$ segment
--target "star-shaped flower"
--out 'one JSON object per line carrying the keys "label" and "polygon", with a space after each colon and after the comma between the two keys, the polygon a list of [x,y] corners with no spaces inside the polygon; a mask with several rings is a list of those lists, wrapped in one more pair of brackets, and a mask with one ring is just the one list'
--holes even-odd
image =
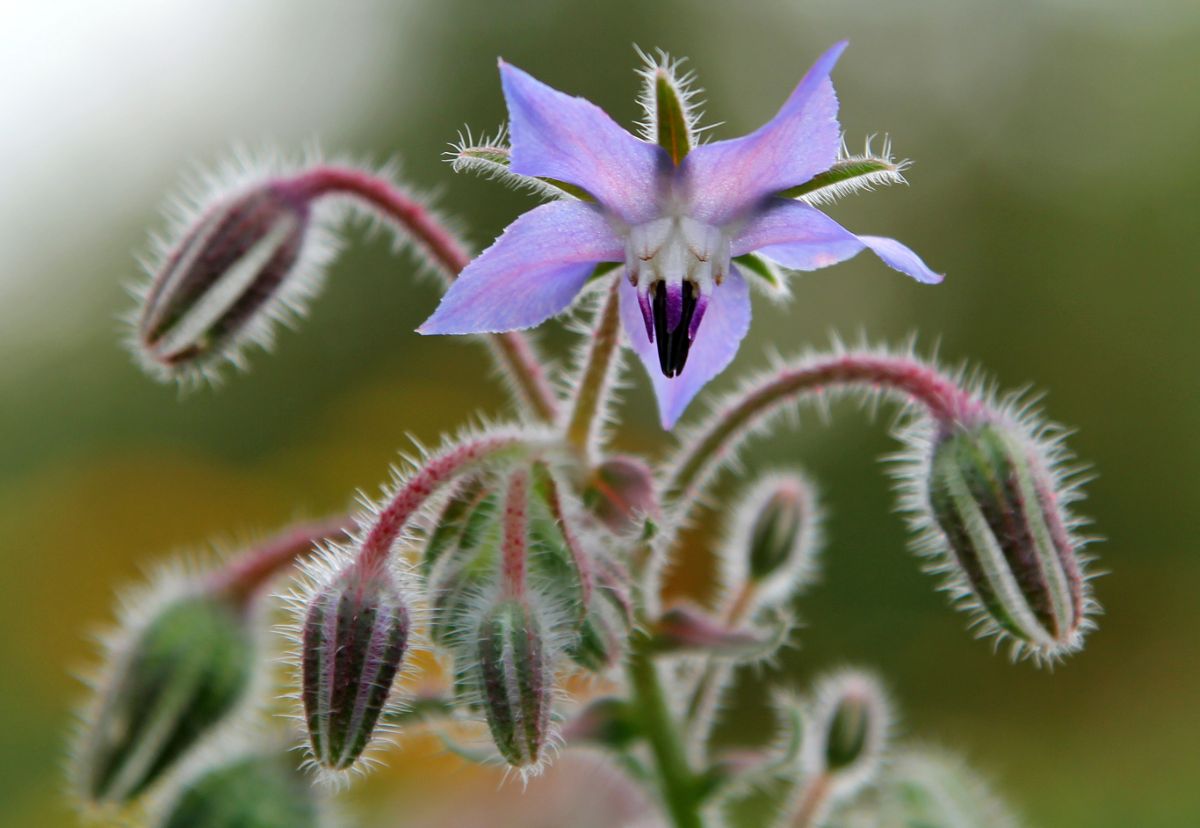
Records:
{"label": "star-shaped flower", "polygon": [[674,64],[664,61],[647,69],[645,140],[628,133],[590,101],[559,92],[501,60],[500,70],[510,121],[511,148],[499,140],[485,146],[459,146],[455,165],[483,170],[564,197],[527,211],[461,273],[420,333],[461,334],[505,331],[535,326],[566,309],[594,276],[624,264],[620,293],[621,317],[630,344],[650,372],[664,428],[671,428],[701,387],[728,366],[751,323],[749,289],[737,263],[756,275],[774,279],[772,265],[810,271],[843,261],[868,248],[890,266],[926,284],[942,281],[910,249],[890,238],[854,235],[810,204],[852,189],[900,179],[900,167],[886,157],[844,157],[830,72],[845,46],[843,41],[821,56],[770,122],[742,138],[697,144],[696,117],[685,82],[676,77]]}

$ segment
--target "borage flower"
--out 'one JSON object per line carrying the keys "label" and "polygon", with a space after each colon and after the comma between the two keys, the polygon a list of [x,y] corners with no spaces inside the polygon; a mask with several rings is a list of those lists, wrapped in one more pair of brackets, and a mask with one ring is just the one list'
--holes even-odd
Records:
{"label": "borage flower", "polygon": [[419,332],[432,335],[498,332],[535,326],[567,308],[594,275],[607,271],[603,263],[624,263],[625,280],[620,287],[621,316],[629,342],[651,374],[664,428],[671,428],[700,388],[728,365],[751,324],[749,288],[735,261],[757,275],[773,273],[768,262],[796,271],[823,268],[870,249],[891,267],[927,284],[941,281],[910,249],[892,239],[853,234],[809,204],[861,187],[901,180],[900,167],[885,156],[842,156],[837,101],[829,74],[846,45],[843,41],[824,54],[808,72],[776,115],[757,131],[736,139],[697,144],[696,116],[686,82],[665,59],[647,68],[645,140],[632,136],[590,101],[554,90],[507,63],[499,64],[510,121],[511,148],[499,140],[480,146],[460,146],[453,159],[459,168],[474,168],[565,197],[526,212],[464,270]]}

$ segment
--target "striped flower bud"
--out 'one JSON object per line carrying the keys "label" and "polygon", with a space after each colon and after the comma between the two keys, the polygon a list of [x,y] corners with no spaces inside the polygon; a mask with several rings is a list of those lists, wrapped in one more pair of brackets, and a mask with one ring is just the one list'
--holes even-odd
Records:
{"label": "striped flower bud", "polygon": [[83,798],[96,803],[125,803],[139,796],[173,767],[201,738],[211,733],[242,701],[251,682],[256,646],[245,611],[220,596],[191,593],[168,602],[157,611],[132,639],[127,648],[119,648],[114,670],[82,737],[77,774]]}
{"label": "striped flower bud", "polygon": [[409,615],[405,600],[391,575],[386,570],[370,571],[353,564],[311,597],[302,622],[301,639],[302,700],[309,744],[313,758],[323,768],[341,771],[354,765],[368,745],[391,692],[393,682],[402,664],[408,642]]}
{"label": "striped flower bud", "polygon": [[143,295],[135,324],[135,351],[148,371],[159,378],[190,380],[213,375],[221,360],[241,364],[240,348],[249,341],[268,348],[272,340],[274,322],[292,320],[302,314],[306,300],[315,290],[321,271],[332,250],[324,226],[316,226],[308,195],[283,178],[263,180],[237,193],[220,195],[200,207],[193,219],[182,227],[173,246],[163,251]]}
{"label": "striped flower bud", "polygon": [[553,673],[542,623],[527,602],[518,598],[501,598],[483,617],[479,625],[473,669],[474,679],[493,740],[502,757],[512,766],[526,773],[539,773],[551,740],[551,712]]}
{"label": "striped flower bud", "polygon": [[802,764],[809,786],[824,784],[828,788],[823,797],[829,802],[843,800],[853,795],[874,778],[879,767],[890,725],[891,716],[886,697],[877,680],[871,676],[857,671],[848,670],[823,678],[817,684],[802,747]]}
{"label": "striped flower bud", "polygon": [[1029,652],[1041,659],[1054,659],[1080,647],[1090,604],[1077,541],[1070,529],[1075,525],[1064,509],[1064,498],[1053,470],[1051,449],[1031,437],[1023,426],[1000,415],[943,429],[934,439],[928,470],[927,497],[933,550],[941,555],[943,569],[951,575],[951,587],[987,621],[984,632],[1013,637],[1016,653]]}
{"label": "striped flower bud", "polygon": [[246,756],[208,768],[186,783],[167,808],[157,828],[318,828],[321,824],[321,804],[317,790],[297,767],[290,754],[281,752]]}

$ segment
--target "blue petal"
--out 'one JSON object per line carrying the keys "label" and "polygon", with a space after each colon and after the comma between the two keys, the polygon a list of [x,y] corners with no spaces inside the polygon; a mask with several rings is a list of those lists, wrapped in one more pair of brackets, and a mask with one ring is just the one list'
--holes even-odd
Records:
{"label": "blue petal", "polygon": [[933,271],[911,250],[896,240],[873,236],[857,236],[818,210],[801,202],[783,199],[774,199],[745,225],[733,242],[733,255],[757,252],[787,268],[798,270],[814,270],[847,260],[865,249],[870,249],[891,267],[923,283],[934,284],[942,281],[943,276]]}
{"label": "blue petal", "polygon": [[649,340],[638,301],[636,288],[623,279],[620,290],[620,306],[622,322],[630,345],[645,365],[655,392],[663,428],[671,429],[701,388],[725,369],[733,359],[750,326],[751,310],[748,286],[736,268],[731,268],[722,284],[714,288],[682,373],[674,378],[667,378],[661,371],[656,347]]}
{"label": "blue petal", "polygon": [[500,68],[504,93],[509,114],[512,152],[510,169],[516,174],[556,179],[585,189],[606,208],[631,225],[656,216],[661,172],[673,163],[660,147],[640,140],[619,126],[601,109],[583,98],[570,96],[542,83],[516,67],[501,62]]}
{"label": "blue petal", "polygon": [[683,168],[689,188],[693,217],[710,224],[724,224],[770,195],[804,182],[830,167],[836,161],[840,138],[840,127],[837,120],[838,103],[829,75],[847,43],[843,41],[835,45],[817,60],[776,115],[758,130],[741,138],[697,146],[684,160]]}
{"label": "blue petal", "polygon": [[624,246],[598,208],[579,201],[560,201],[541,205],[516,219],[493,244],[466,267],[450,287],[434,314],[417,330],[423,334],[462,334],[506,331],[535,326],[566,308],[584,285],[597,262],[624,260]]}

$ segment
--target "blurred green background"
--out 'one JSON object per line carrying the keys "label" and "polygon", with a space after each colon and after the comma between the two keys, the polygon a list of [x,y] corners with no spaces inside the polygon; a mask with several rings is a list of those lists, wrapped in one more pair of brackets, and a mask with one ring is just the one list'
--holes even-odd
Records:
{"label": "blurred green background", "polygon": [[[1197,228],[1200,224],[1200,5],[1188,0],[1000,2],[609,2],[592,4],[449,2],[9,2],[0,4],[0,561],[0,763],[0,823],[17,826],[74,825],[59,774],[70,709],[81,693],[69,672],[93,655],[86,632],[109,618],[115,588],[170,551],[270,529],[296,516],[340,509],[359,487],[375,492],[396,449],[505,404],[482,351],[468,342],[418,338],[411,330],[435,307],[436,291],[380,237],[355,231],[308,323],[219,391],[185,398],[141,375],[120,346],[124,290],[161,202],[190,162],[217,160],[234,141],[299,148],[314,138],[330,151],[379,160],[400,156],[413,185],[433,190],[481,246],[532,201],[486,181],[455,177],[438,158],[462,124],[491,129],[505,117],[494,63],[499,54],[560,88],[590,97],[625,124],[637,118],[634,43],[690,57],[723,138],[753,129],[772,113],[816,55],[840,37],[852,42],[834,76],[852,149],[871,133],[890,133],[899,155],[914,159],[909,186],[851,198],[830,211],[852,229],[902,238],[949,276],[940,288],[921,288],[867,257],[802,279],[786,309],[755,301],[756,325],[720,385],[764,363],[766,353],[825,343],[831,330],[895,342],[914,330],[946,359],[983,365],[1002,385],[1047,388],[1051,416],[1080,428],[1070,445],[1099,470],[1085,507],[1108,542],[1095,548],[1110,574],[1096,585],[1106,612],[1086,651],[1052,672],[1009,663],[969,636],[910,556],[877,458],[892,447],[881,425],[846,405],[828,428],[814,417],[753,449],[750,469],[795,459],[822,480],[831,515],[824,580],[798,607],[808,625],[780,680],[802,686],[814,672],[848,661],[880,669],[904,712],[903,733],[960,747],[1025,812],[1031,825],[1053,828],[1167,828],[1200,825],[1200,683],[1197,524],[1200,470]],[[472,817],[418,816],[414,800],[494,792],[496,777],[466,774],[427,744],[364,787],[360,805],[376,824],[473,825]],[[639,370],[624,409],[626,446],[655,451],[666,445]],[[766,735],[754,685],[733,737],[748,741]],[[478,824],[554,825],[496,808]],[[707,562],[699,552],[684,574],[701,581]],[[554,331],[544,341],[559,356],[570,340]]]}

